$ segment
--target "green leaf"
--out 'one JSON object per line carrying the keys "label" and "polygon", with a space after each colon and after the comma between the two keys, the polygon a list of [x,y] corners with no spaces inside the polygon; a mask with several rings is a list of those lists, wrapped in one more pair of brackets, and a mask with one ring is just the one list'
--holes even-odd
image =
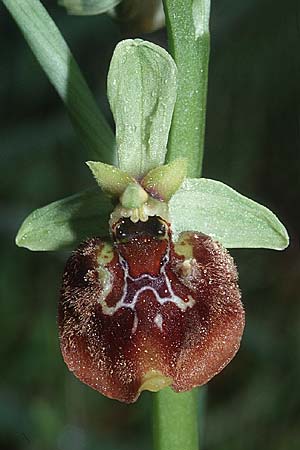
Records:
{"label": "green leaf", "polygon": [[195,33],[195,37],[198,38],[207,33],[209,33],[209,29],[210,7],[210,0],[193,0],[192,3],[192,14],[194,25]]}
{"label": "green leaf", "polygon": [[88,190],[54,202],[31,213],[24,221],[16,237],[16,244],[20,247],[24,247],[36,251],[41,251],[58,250],[76,245],[86,238],[96,236],[109,236],[108,223],[110,214],[113,209],[112,203],[108,197],[97,188],[96,189]]}
{"label": "green leaf", "polygon": [[156,167],[149,172],[146,175],[141,182],[142,186],[154,197],[164,201],[169,201],[172,195],[178,190],[181,185],[187,174],[187,160],[183,159],[176,159],[172,163]]}
{"label": "green leaf", "polygon": [[59,30],[39,0],[2,0],[5,5],[15,19],[30,47],[51,82],[66,105],[75,128],[89,152],[89,156],[93,159],[99,159],[109,163],[114,161],[114,135],[99,109],[81,73],[79,68]]}
{"label": "green leaf", "polygon": [[129,184],[136,183],[135,180],[126,173],[115,167],[110,165],[104,164],[100,162],[90,161],[86,163],[92,172],[99,186],[107,193],[113,196],[120,197],[128,186]]}
{"label": "green leaf", "polygon": [[228,248],[265,248],[281,250],[287,247],[289,243],[289,238],[285,227],[270,210],[240,194],[221,182],[202,178],[200,179],[187,179],[180,190],[174,195],[169,203],[170,211],[170,220],[172,224],[175,240],[180,232],[187,230],[202,232],[210,236]]}
{"label": "green leaf", "polygon": [[117,149],[120,169],[135,177],[141,177],[153,168],[164,163],[169,130],[176,97],[176,66],[170,55],[162,48],[149,42],[137,39],[123,41],[116,46],[110,66],[108,77],[108,96],[116,124],[116,131]]}
{"label": "green leaf", "polygon": [[58,0],[58,4],[65,7],[69,14],[80,15],[94,15],[103,13],[113,8],[122,1],[120,0]]}
{"label": "green leaf", "polygon": [[165,162],[170,162],[175,159],[183,157],[188,160],[188,177],[199,177],[201,173],[205,137],[206,105],[208,74],[210,40],[208,27],[210,14],[210,0],[163,0],[167,26],[169,50],[175,61],[178,71],[177,79],[178,83],[177,96],[168,143],[168,150]]}

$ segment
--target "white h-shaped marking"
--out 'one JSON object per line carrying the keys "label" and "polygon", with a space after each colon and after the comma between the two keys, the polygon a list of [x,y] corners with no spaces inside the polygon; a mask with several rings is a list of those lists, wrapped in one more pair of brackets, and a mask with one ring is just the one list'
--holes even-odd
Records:
{"label": "white h-shaped marking", "polygon": [[[154,295],[155,299],[162,305],[168,302],[174,303],[178,308],[184,311],[189,307],[191,307],[196,303],[192,296],[188,295],[188,302],[186,302],[181,298],[175,294],[172,288],[171,283],[166,272],[166,266],[169,261],[170,247],[168,244],[168,249],[161,266],[159,276],[155,277],[148,274],[144,274],[136,278],[130,276],[128,264],[126,260],[119,254],[119,261],[124,273],[123,291],[120,300],[113,306],[108,306],[106,302],[106,295],[103,299],[102,295],[99,299],[99,303],[101,304],[103,313],[111,316],[119,309],[123,307],[128,308],[134,311],[134,320],[132,330],[132,334],[134,334],[138,325],[138,319],[136,309],[136,305],[141,294],[146,291],[151,291]],[[168,296],[161,296],[153,286],[146,284],[137,290],[130,302],[124,302],[128,294],[128,280],[135,282],[137,282],[143,279],[151,281],[159,279],[161,277],[163,277],[166,284]],[[157,314],[154,320],[154,322],[158,328],[162,331],[163,319],[161,314]],[[110,280],[110,285],[112,284]]]}

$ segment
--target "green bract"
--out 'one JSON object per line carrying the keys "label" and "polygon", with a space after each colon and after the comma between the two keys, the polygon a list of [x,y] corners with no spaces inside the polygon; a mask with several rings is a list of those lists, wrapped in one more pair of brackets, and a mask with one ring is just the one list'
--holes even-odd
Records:
{"label": "green bract", "polygon": [[186,157],[188,162],[188,177],[199,177],[201,173],[205,135],[206,103],[209,51],[209,0],[193,0],[187,1],[179,0],[165,1],[164,3],[168,33],[168,41],[170,50],[175,59],[178,71],[178,82],[177,97],[168,142],[168,151],[166,161],[169,162],[179,158]]}
{"label": "green bract", "polygon": [[192,11],[195,33],[195,37],[198,38],[204,34],[209,32],[209,28],[210,6],[210,0],[193,0],[192,3]]}
{"label": "green bract", "polygon": [[59,0],[58,3],[66,8],[69,14],[80,15],[91,15],[100,14],[105,12],[111,9],[117,5],[122,0]]}
{"label": "green bract", "polygon": [[142,177],[151,169],[164,163],[169,132],[176,96],[176,66],[170,55],[163,48],[151,43],[138,39],[123,41],[116,46],[111,62],[107,82],[109,100],[116,124],[116,136],[119,168],[135,177]]}

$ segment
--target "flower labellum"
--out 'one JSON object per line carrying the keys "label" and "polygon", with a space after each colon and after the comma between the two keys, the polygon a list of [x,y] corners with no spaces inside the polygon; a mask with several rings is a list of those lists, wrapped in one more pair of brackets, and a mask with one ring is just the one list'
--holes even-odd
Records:
{"label": "flower labellum", "polygon": [[207,382],[227,365],[238,350],[244,326],[244,313],[237,281],[237,272],[232,258],[221,245],[204,234],[190,231],[184,232],[173,243],[171,227],[165,216],[143,214],[142,219],[112,215],[111,230],[113,243],[97,238],[88,239],[73,253],[66,265],[59,307],[59,328],[62,353],[67,366],[79,379],[108,397],[129,403],[134,402],[143,390],[157,391],[169,385],[177,392],[186,391]]}

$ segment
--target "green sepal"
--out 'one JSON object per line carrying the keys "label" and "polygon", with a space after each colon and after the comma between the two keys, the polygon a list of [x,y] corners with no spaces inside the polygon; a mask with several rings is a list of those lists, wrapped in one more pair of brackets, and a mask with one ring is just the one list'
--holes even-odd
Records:
{"label": "green sepal", "polygon": [[122,0],[58,0],[58,4],[66,8],[69,14],[78,15],[94,15],[104,13],[110,10],[120,3]]}
{"label": "green sepal", "polygon": [[60,200],[56,201],[34,211],[27,217],[20,228],[16,238],[16,244],[20,247],[24,247],[34,251],[42,251],[59,250],[70,247],[75,247],[82,241],[89,237],[98,236],[109,236],[108,222],[113,206],[108,196],[107,196],[97,188],[88,190],[82,192]]}
{"label": "green sepal", "polygon": [[98,184],[102,189],[105,192],[113,196],[120,197],[125,190],[129,184],[136,183],[133,177],[129,176],[128,174],[117,168],[111,165],[106,164],[96,161],[88,161],[86,163],[92,172]]}
{"label": "green sepal", "polygon": [[169,212],[175,240],[181,232],[189,230],[201,232],[210,236],[228,248],[267,248],[277,250],[282,250],[288,246],[289,242],[288,234],[284,226],[269,209],[240,194],[228,186],[218,181],[202,178],[198,179],[186,179],[181,187],[169,201]]}
{"label": "green sepal", "polygon": [[147,192],[155,198],[165,201],[169,201],[172,196],[179,189],[187,174],[187,159],[177,159],[172,162],[168,164],[157,167],[149,171],[143,179],[141,183]]}
{"label": "green sepal", "polygon": [[107,85],[109,101],[116,125],[116,137],[119,168],[136,178],[141,178],[150,170],[164,163],[169,132],[176,96],[177,83],[176,78],[177,67],[171,56],[162,48],[152,43],[138,39],[133,40],[129,39],[119,43],[114,52],[110,65]]}

